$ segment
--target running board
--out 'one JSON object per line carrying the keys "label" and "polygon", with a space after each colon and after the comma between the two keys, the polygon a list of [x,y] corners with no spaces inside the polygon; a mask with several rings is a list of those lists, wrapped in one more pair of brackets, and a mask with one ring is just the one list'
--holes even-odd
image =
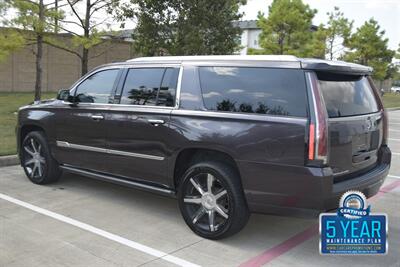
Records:
{"label": "running board", "polygon": [[176,197],[176,191],[160,187],[139,182],[131,180],[128,180],[112,176],[106,174],[93,172],[76,168],[70,166],[60,165],[60,168],[68,172],[78,174],[87,177],[112,183],[129,187],[159,194],[171,197]]}

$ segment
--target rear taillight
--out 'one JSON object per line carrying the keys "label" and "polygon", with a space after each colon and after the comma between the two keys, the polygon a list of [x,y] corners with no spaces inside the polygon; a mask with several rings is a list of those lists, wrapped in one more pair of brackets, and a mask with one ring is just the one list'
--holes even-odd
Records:
{"label": "rear taillight", "polygon": [[387,145],[388,135],[388,118],[387,111],[383,109],[382,111],[384,112],[382,112],[383,118],[383,135],[382,144]]}
{"label": "rear taillight", "polygon": [[310,103],[311,119],[309,129],[308,159],[311,162],[327,164],[328,160],[328,130],[327,113],[325,103],[319,88],[318,81],[315,73],[307,72],[307,79],[310,89]]}
{"label": "rear taillight", "polygon": [[374,94],[376,102],[377,102],[379,110],[380,110],[382,115],[383,129],[383,133],[382,144],[387,144],[388,136],[388,116],[386,110],[384,109],[383,102],[381,98],[380,93],[376,87],[375,86],[371,77],[369,76],[368,75],[368,80]]}

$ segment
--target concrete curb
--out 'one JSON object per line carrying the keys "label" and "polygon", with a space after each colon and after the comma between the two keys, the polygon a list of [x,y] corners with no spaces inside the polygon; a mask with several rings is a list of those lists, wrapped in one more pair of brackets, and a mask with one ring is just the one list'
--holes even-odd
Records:
{"label": "concrete curb", "polygon": [[10,155],[8,156],[0,156],[0,167],[10,166],[14,165],[18,165],[19,163],[19,159],[17,155]]}

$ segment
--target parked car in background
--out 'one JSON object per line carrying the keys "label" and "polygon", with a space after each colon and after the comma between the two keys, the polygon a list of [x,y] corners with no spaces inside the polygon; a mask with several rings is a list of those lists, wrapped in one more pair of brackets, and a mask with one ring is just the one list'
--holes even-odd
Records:
{"label": "parked car in background", "polygon": [[64,171],[170,196],[177,197],[183,218],[189,227],[197,234],[205,238],[220,239],[236,233],[244,227],[251,212],[291,215],[305,214],[312,215],[337,208],[340,196],[348,190],[360,190],[369,198],[377,193],[389,171],[392,153],[387,145],[388,119],[378,93],[370,77],[372,68],[349,63],[297,58],[292,56],[195,56],[191,57],[164,57],[142,58],[100,66],[83,77],[68,90],[60,91],[57,100],[46,101],[21,108],[18,114],[17,137],[21,164],[28,178],[34,183],[44,184],[56,181]]}
{"label": "parked car in background", "polygon": [[400,93],[400,87],[392,87],[391,90],[391,92],[396,93]]}

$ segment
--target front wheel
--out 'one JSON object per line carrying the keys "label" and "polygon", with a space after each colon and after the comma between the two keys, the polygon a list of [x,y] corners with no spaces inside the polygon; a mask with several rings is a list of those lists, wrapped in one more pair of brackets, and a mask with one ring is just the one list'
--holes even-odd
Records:
{"label": "front wheel", "polygon": [[57,162],[51,155],[50,150],[43,132],[38,131],[34,131],[27,134],[22,143],[21,150],[21,164],[27,176],[33,183],[40,184],[45,184],[57,181],[61,175],[61,171]]}
{"label": "front wheel", "polygon": [[235,170],[228,165],[217,162],[202,162],[194,165],[189,168],[183,176],[183,180],[180,186],[178,195],[180,208],[183,218],[192,231],[205,238],[212,239],[219,239],[227,237],[240,231],[247,223],[249,216],[249,211],[244,196],[239,176]]}

